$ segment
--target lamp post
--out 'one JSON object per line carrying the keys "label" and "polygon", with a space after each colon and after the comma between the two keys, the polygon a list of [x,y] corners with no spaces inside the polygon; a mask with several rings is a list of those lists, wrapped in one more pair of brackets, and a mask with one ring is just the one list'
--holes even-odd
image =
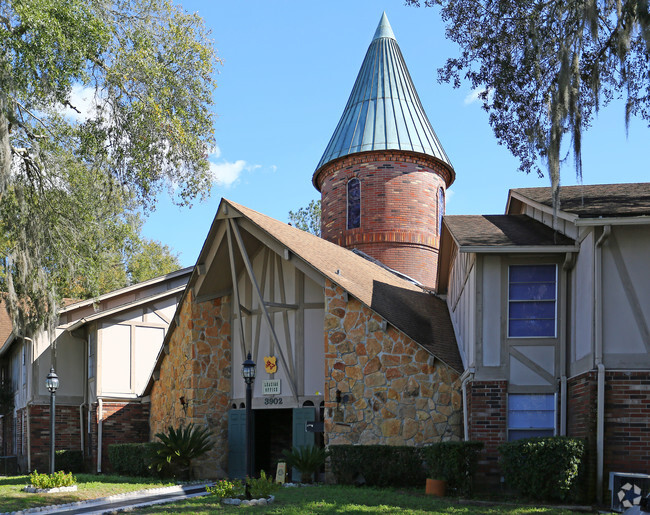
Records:
{"label": "lamp post", "polygon": [[54,474],[55,470],[55,393],[59,386],[59,379],[55,371],[53,365],[46,379],[46,386],[51,395],[50,404],[50,434],[51,438],[50,445],[50,474]]}
{"label": "lamp post", "polygon": [[[242,366],[242,375],[246,384],[246,473],[249,478],[253,476],[252,430],[252,387],[255,379],[256,369],[256,365],[249,352]],[[248,495],[248,482],[247,484],[246,490]]]}

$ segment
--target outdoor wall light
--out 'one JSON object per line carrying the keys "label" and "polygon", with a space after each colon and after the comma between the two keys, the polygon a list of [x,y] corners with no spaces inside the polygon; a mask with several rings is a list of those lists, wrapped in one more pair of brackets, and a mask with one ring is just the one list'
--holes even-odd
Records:
{"label": "outdoor wall light", "polygon": [[256,363],[252,359],[250,351],[247,356],[247,359],[243,362],[242,367],[242,375],[247,385],[253,383],[255,379],[256,373]]}

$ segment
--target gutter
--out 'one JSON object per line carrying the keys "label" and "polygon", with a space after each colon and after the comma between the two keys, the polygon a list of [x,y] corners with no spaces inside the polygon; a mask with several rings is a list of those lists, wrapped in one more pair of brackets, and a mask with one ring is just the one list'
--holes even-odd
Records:
{"label": "gutter", "polygon": [[604,225],[602,234],[596,242],[595,247],[594,288],[595,364],[597,368],[597,428],[596,432],[597,460],[597,481],[596,485],[598,502],[602,504],[603,496],[604,456],[604,449],[605,373],[605,366],[603,363],[603,349],[602,320],[603,310],[602,299],[603,295],[602,288],[602,247],[610,236],[611,232],[611,225]]}

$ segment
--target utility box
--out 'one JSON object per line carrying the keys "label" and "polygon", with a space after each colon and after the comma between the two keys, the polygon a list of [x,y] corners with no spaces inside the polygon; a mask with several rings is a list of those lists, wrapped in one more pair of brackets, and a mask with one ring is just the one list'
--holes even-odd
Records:
{"label": "utility box", "polygon": [[646,474],[619,472],[610,472],[609,483],[609,488],[611,492],[611,508],[613,511],[622,512],[627,509],[639,505],[642,499],[650,493],[650,475]]}

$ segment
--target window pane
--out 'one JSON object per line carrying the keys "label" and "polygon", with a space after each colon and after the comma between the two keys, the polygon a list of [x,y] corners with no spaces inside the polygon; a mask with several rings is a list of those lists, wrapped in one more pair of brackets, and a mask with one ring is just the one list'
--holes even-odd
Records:
{"label": "window pane", "polygon": [[556,265],[512,265],[510,268],[510,282],[555,282],[556,274],[555,275]]}
{"label": "window pane", "polygon": [[555,435],[553,429],[532,429],[523,430],[519,429],[517,430],[510,430],[508,434],[508,440],[513,441],[526,438],[537,437],[546,437]]}
{"label": "window pane", "polygon": [[360,227],[360,181],[357,179],[352,179],[347,183],[348,203],[348,207],[347,228],[350,229]]}
{"label": "window pane", "polygon": [[510,300],[555,300],[555,282],[546,282],[544,283],[511,283],[509,287],[509,296]]}
{"label": "window pane", "polygon": [[509,321],[509,337],[555,337],[555,320],[542,319],[534,320],[528,320],[524,319],[520,320],[514,319]]}
{"label": "window pane", "polygon": [[554,412],[552,411],[516,411],[510,413],[509,422],[509,427],[517,429],[534,428],[546,428],[554,426],[553,420]]}
{"label": "window pane", "polygon": [[555,399],[553,394],[511,394],[508,396],[509,410],[513,411],[530,410],[554,410]]}
{"label": "window pane", "polygon": [[509,308],[509,315],[510,319],[555,319],[555,301],[547,301],[537,302],[533,301],[531,302],[511,302]]}

